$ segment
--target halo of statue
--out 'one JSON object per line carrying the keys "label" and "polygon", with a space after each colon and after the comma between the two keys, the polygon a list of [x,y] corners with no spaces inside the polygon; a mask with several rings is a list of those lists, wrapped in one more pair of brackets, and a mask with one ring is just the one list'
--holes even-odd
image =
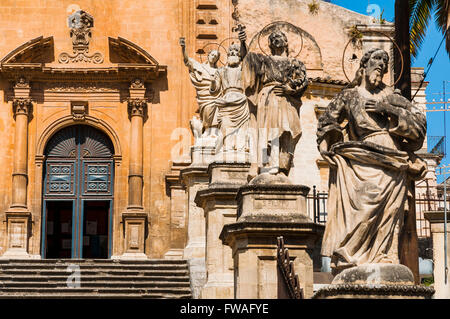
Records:
{"label": "halo of statue", "polygon": [[203,56],[208,54],[209,53],[205,50],[208,46],[212,46],[212,45],[216,46],[216,50],[219,51],[220,51],[221,48],[223,51],[224,52],[220,54],[221,57],[218,62],[223,66],[227,63],[222,61],[222,57],[225,56],[227,51],[225,47],[223,47],[221,43],[211,42],[209,42],[199,50],[204,53],[196,53],[198,54],[200,58],[200,62],[203,63]]}
{"label": "halo of statue", "polygon": [[[382,35],[388,38],[394,45],[394,46],[398,51],[400,55],[401,61],[401,69],[400,73],[398,77],[394,82],[392,85],[385,84],[390,87],[394,87],[398,82],[400,80],[404,70],[404,58],[402,53],[398,45],[390,36],[385,33],[381,31],[372,30],[371,32],[374,32]],[[344,75],[350,84],[352,81],[348,76],[346,71],[345,68],[345,57],[346,51],[350,43],[354,41],[353,37],[347,43],[344,48],[341,61],[342,69]]]}
{"label": "halo of statue", "polygon": [[[265,36],[269,36],[273,30],[278,29],[286,33],[290,34],[294,34],[298,36],[300,41],[300,47],[298,51],[294,55],[290,56],[294,58],[298,57],[302,51],[303,47],[303,35],[302,37],[303,30],[296,26],[291,23],[284,21],[275,21],[268,24],[264,27],[257,33],[253,37],[249,44],[249,48],[256,42],[259,49],[265,56],[271,56],[263,48],[261,44],[261,37]],[[296,42],[291,40],[290,40],[289,43]]]}

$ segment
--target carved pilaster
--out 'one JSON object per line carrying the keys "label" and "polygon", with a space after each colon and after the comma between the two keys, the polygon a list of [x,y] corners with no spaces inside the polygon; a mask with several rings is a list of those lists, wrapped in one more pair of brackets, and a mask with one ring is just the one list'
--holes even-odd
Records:
{"label": "carved pilaster", "polygon": [[31,99],[27,98],[14,98],[13,103],[13,112],[15,120],[17,116],[18,115],[24,115],[29,116],[32,112],[32,103]]}
{"label": "carved pilaster", "polygon": [[28,165],[28,122],[33,106],[30,97],[31,88],[27,79],[21,76],[14,85],[14,96],[12,105],[15,122],[14,158],[13,162],[12,183],[12,194],[10,208],[6,213],[7,232],[6,243],[7,250],[1,258],[30,258],[28,245],[31,232],[30,229],[31,225],[31,213],[28,209],[27,204]]}
{"label": "carved pilaster", "polygon": [[137,98],[139,99],[128,99],[128,113],[130,117],[137,116],[144,117],[147,113],[147,102],[145,99],[141,99]]}

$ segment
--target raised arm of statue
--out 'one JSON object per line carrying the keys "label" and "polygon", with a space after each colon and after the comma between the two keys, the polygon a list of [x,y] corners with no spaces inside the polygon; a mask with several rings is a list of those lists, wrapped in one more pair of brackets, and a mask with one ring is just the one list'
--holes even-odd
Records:
{"label": "raised arm of statue", "polygon": [[187,53],[186,48],[185,38],[181,37],[179,40],[179,41],[182,51],[184,63],[189,69],[190,72],[193,72],[193,66],[192,62]]}
{"label": "raised arm of statue", "polygon": [[246,43],[247,38],[246,34],[245,29],[241,29],[239,32],[238,37],[240,41],[240,52],[241,60],[243,60],[247,54],[248,51]]}

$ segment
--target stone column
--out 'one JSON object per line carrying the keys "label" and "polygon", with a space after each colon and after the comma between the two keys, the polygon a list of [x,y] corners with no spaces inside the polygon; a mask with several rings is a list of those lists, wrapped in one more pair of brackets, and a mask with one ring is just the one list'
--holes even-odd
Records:
{"label": "stone column", "polygon": [[127,210],[122,213],[122,218],[124,237],[124,254],[118,258],[125,259],[147,259],[145,252],[145,242],[148,232],[148,224],[147,226],[148,214],[144,211],[143,202],[143,129],[144,119],[147,113],[147,102],[145,98],[145,87],[141,80],[137,79],[132,82],[130,89],[130,97],[128,100],[128,111],[131,124],[130,131],[129,158],[128,193],[128,203]]}
{"label": "stone column", "polygon": [[11,204],[9,210],[5,213],[6,217],[7,235],[7,251],[3,254],[2,258],[30,258],[29,251],[29,240],[31,233],[31,213],[28,209],[27,202],[28,166],[28,125],[29,117],[32,111],[32,103],[30,99],[30,88],[29,84],[24,78],[20,78],[14,86],[14,90],[13,111],[15,122],[14,154],[12,180],[12,191]]}
{"label": "stone column", "polygon": [[238,211],[237,220],[224,226],[220,235],[220,240],[231,248],[234,264],[234,299],[280,299],[279,290],[280,279],[277,267],[277,237],[284,236],[285,245],[289,250],[289,255],[294,264],[294,268],[299,277],[300,285],[304,292],[305,298],[310,298],[313,294],[313,262],[312,255],[314,248],[323,234],[324,226],[315,223],[307,216],[306,203],[306,197],[310,188],[302,185],[293,185],[285,178],[266,174],[259,175],[249,184],[240,188],[237,195]]}
{"label": "stone column", "polygon": [[[445,271],[444,232],[444,211],[430,211],[424,213],[424,217],[430,222],[433,246],[433,261],[434,265],[433,269],[435,294],[433,298],[438,299],[450,299],[450,273],[447,274],[447,284],[445,284]],[[450,234],[450,213],[447,211],[447,238]],[[447,252],[447,267],[450,267],[450,249]],[[448,238],[448,242],[450,242]]]}
{"label": "stone column", "polygon": [[233,266],[232,253],[230,247],[223,245],[219,238],[220,233],[224,225],[231,223],[235,221],[237,208],[236,195],[240,187],[247,183],[247,178],[250,167],[250,163],[224,163],[212,162],[208,168],[208,173],[210,180],[208,187],[197,192],[195,202],[198,206],[203,208],[206,225],[206,261],[207,281],[201,292],[201,299],[225,299],[232,298],[234,294]]}

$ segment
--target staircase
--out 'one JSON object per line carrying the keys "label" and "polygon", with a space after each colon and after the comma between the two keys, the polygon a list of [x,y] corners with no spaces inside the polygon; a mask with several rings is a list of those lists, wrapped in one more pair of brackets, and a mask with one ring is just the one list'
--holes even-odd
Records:
{"label": "staircase", "polygon": [[[192,298],[191,292],[188,266],[186,260],[147,260],[143,261],[93,260],[86,259],[82,260],[66,259],[46,259],[42,260],[0,260],[0,299],[5,298]],[[75,278],[78,269],[80,274],[78,284]]]}

